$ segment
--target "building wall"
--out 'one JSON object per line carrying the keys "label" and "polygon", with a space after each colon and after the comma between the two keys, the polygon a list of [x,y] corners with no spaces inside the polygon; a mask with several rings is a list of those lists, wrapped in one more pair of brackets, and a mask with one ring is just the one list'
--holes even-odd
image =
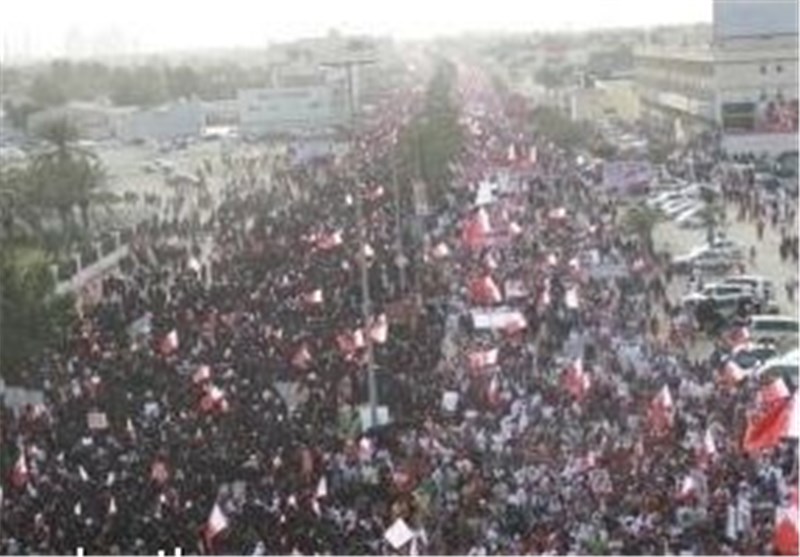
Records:
{"label": "building wall", "polygon": [[200,134],[205,124],[205,109],[200,102],[191,101],[191,102],[178,103],[157,108],[140,110],[130,115],[120,131],[120,137],[125,140],[148,139],[159,141],[167,141],[182,137],[196,136]]}
{"label": "building wall", "polygon": [[330,85],[303,87],[287,87],[241,90],[238,94],[240,128],[245,133],[257,134],[282,133],[300,129],[324,128],[342,123],[344,114],[343,100]]}

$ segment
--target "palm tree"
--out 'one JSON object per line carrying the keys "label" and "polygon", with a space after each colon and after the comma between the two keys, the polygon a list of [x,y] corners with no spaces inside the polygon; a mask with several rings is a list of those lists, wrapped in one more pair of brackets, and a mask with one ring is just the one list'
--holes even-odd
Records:
{"label": "palm tree", "polygon": [[698,214],[701,221],[706,229],[707,240],[710,244],[716,236],[718,227],[724,227],[726,223],[726,216],[724,207],[719,201],[718,196],[711,190],[701,189],[701,198],[705,204]]}
{"label": "palm tree", "polygon": [[649,254],[654,253],[653,236],[652,238],[654,228],[661,218],[662,214],[658,210],[642,205],[637,205],[630,208],[624,215],[622,221],[623,229],[629,233],[637,236],[640,240]]}
{"label": "palm tree", "polygon": [[41,204],[58,212],[62,225],[62,230],[71,234],[74,228],[74,207],[79,209],[84,230],[90,228],[90,209],[92,205],[102,200],[101,188],[106,179],[106,172],[96,154],[77,145],[78,134],[76,128],[65,118],[52,121],[40,128],[38,135],[47,142],[48,147],[34,156],[31,165],[32,179]]}

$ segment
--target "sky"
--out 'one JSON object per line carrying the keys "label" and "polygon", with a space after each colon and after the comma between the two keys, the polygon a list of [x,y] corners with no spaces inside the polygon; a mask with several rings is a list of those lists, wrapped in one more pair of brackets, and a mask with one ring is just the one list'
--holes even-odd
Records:
{"label": "sky", "polygon": [[193,0],[19,0],[6,2],[0,18],[2,56],[60,56],[94,50],[116,51],[133,49],[140,52],[202,48],[265,46],[269,43],[325,34],[333,27],[344,33],[363,33],[393,36],[400,39],[427,38],[470,31],[488,31],[581,30],[592,28],[647,26],[711,21],[712,0],[325,0]]}

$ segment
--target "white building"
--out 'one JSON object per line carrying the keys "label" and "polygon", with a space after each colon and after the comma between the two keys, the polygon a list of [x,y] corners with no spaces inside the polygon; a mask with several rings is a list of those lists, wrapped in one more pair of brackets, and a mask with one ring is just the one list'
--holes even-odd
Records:
{"label": "white building", "polygon": [[773,155],[797,149],[797,65],[798,61],[797,0],[778,0],[771,2],[752,0],[714,1],[713,41],[705,49],[665,48],[644,48],[636,53],[636,79],[641,101],[643,119],[653,129],[670,134],[679,141],[705,129],[717,129],[722,132],[723,147],[730,152],[765,152]]}
{"label": "white building", "polygon": [[262,135],[296,133],[305,133],[311,131],[322,131],[345,123],[347,114],[347,102],[345,89],[327,82],[301,86],[288,86],[242,90],[238,91],[239,117],[239,124],[241,132],[248,135]]}

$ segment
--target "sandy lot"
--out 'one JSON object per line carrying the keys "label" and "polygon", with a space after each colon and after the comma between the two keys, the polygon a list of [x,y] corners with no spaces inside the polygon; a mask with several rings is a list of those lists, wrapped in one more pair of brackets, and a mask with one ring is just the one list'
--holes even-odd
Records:
{"label": "sandy lot", "polygon": [[[729,206],[727,236],[741,244],[748,253],[751,246],[755,246],[757,251],[755,265],[751,265],[747,260],[747,273],[761,275],[771,279],[775,285],[777,302],[783,314],[798,316],[798,302],[791,303],[787,298],[784,286],[788,278],[798,278],[798,266],[791,261],[781,262],[779,255],[780,235],[779,229],[766,228],[762,241],[758,242],[755,223],[736,222],[735,210]],[[705,242],[705,230],[693,230],[681,229],[668,220],[656,226],[654,237],[657,250],[669,250],[674,255],[680,255]],[[683,277],[680,281],[673,281],[670,294],[673,300],[686,289],[686,281]]]}

